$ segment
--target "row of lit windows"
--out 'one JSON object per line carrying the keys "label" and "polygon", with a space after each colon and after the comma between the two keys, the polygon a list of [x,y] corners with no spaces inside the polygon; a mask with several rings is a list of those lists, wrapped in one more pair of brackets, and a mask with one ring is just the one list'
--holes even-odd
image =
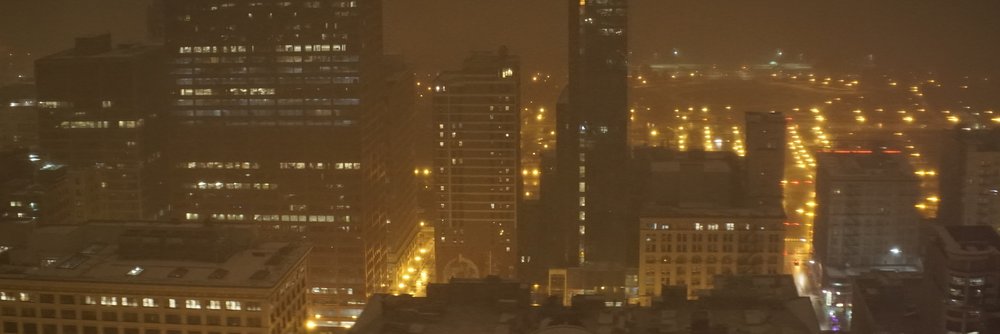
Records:
{"label": "row of lit windows", "polygon": [[205,125],[235,127],[297,127],[308,126],[327,127],[331,126],[338,127],[352,127],[357,125],[357,122],[353,120],[337,120],[333,121],[230,121],[218,122],[196,121],[188,121],[180,122],[179,125],[186,126],[200,126]]}
{"label": "row of lit windows", "polygon": [[[338,220],[338,217],[333,215],[266,215],[254,214],[252,220],[260,222],[308,222],[313,223],[344,222],[351,222],[351,216],[345,215]],[[213,220],[222,221],[245,221],[245,214],[211,214],[210,216]],[[196,221],[201,219],[201,214],[197,213],[185,213],[185,219],[191,221]]]}
{"label": "row of lit windows", "polygon": [[332,163],[312,162],[308,163],[304,162],[283,162],[279,164],[280,169],[308,169],[323,170],[331,168],[338,170],[361,170],[361,164],[359,163],[344,162]]}
{"label": "row of lit windows", "polygon": [[278,45],[274,48],[276,52],[313,52],[336,51],[347,51],[347,44],[335,44],[331,45],[327,44],[321,44],[319,45]]}
{"label": "row of lit windows", "polygon": [[[710,224],[694,223],[693,226],[694,230],[699,231],[705,230],[714,231],[718,231],[722,225],[718,224]],[[664,224],[652,223],[649,227],[650,230],[671,230],[671,224]],[[735,223],[726,223],[724,225],[725,231],[735,231],[737,227]],[[751,224],[742,224],[741,230],[751,230]],[[761,225],[760,229],[762,230],[765,228]],[[689,224],[683,224],[686,226]]]}
{"label": "row of lit windows", "polygon": [[[333,99],[335,100],[321,98],[311,99],[257,99],[251,98],[247,99],[177,99],[174,103],[175,106],[191,106],[195,105],[200,106],[226,105],[231,106],[260,105],[272,105],[291,106],[314,105],[320,106],[335,105],[341,106],[348,105],[360,105],[360,99]],[[199,89],[197,90],[183,89],[181,95],[212,95],[211,89]],[[191,94],[187,94],[185,91],[192,91]],[[197,92],[202,90],[201,94]]]}
{"label": "row of lit windows", "polygon": [[[65,129],[100,129],[111,128],[111,126],[116,124],[110,121],[64,121],[59,124],[58,128]],[[144,123],[142,119],[137,121],[117,121],[117,127],[125,129],[136,128],[142,127]]]}
{"label": "row of lit windows", "polygon": [[242,169],[246,170],[251,169],[259,169],[260,167],[259,163],[253,162],[187,162],[178,164],[178,168],[191,169]]}
{"label": "row of lit windows", "polygon": [[178,52],[183,54],[190,53],[244,53],[248,50],[246,46],[238,45],[231,46],[183,46],[179,47]]}
{"label": "row of lit windows", "polygon": [[184,188],[189,189],[216,190],[274,190],[278,188],[278,184],[268,183],[246,183],[232,182],[228,183],[220,182],[215,182],[211,183],[207,182],[197,182],[199,183],[186,184]]}
{"label": "row of lit windows", "polygon": [[[229,300],[224,301],[218,300],[179,299],[173,298],[162,299],[150,298],[107,296],[83,296],[82,305],[91,305],[137,307],[141,306],[149,308],[162,307],[174,309],[179,308],[238,311],[242,310],[251,311],[261,311],[261,304],[257,302],[245,302]],[[49,304],[56,304],[55,294],[35,294],[23,292],[12,292],[0,291],[0,301],[8,301],[31,302]],[[71,295],[59,295],[59,304],[76,304],[76,298]]]}

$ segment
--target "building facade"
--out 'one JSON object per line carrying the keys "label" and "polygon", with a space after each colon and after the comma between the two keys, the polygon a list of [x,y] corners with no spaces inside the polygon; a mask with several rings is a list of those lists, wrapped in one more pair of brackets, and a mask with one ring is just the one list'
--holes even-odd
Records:
{"label": "building facade", "polygon": [[565,265],[574,265],[589,262],[634,263],[633,247],[625,246],[634,242],[635,226],[628,217],[627,180],[628,143],[627,26],[627,0],[569,0],[569,84],[557,109],[557,163],[555,212],[558,216],[555,223],[564,225],[562,229],[573,235],[567,246]]}
{"label": "building facade", "polygon": [[74,215],[79,219],[157,219],[165,215],[167,207],[164,185],[165,160],[161,139],[162,124],[160,115],[162,86],[162,50],[157,47],[134,45],[113,46],[109,34],[78,39],[75,48],[41,58],[36,63],[40,149],[48,160],[68,166],[73,177],[97,185],[78,196]]}
{"label": "building facade", "polygon": [[655,297],[661,296],[663,286],[687,286],[687,298],[697,298],[703,291],[713,289],[715,275],[773,275],[783,273],[784,235],[784,215],[778,210],[771,212],[762,210],[726,209],[708,209],[646,208],[640,220],[640,234],[639,291],[640,301],[647,305]]}
{"label": "building facade", "polygon": [[362,233],[382,230],[392,220],[375,205],[366,206],[367,190],[382,189],[370,183],[387,170],[363,164],[378,157],[366,156],[365,149],[378,146],[379,134],[369,132],[389,108],[375,108],[371,102],[384,82],[380,68],[382,60],[381,0],[211,2],[184,0],[164,2],[164,38],[170,61],[170,107],[168,118],[172,139],[168,149],[171,159],[173,218],[194,222],[207,220],[258,224],[279,238],[305,239],[314,244],[308,275],[311,311],[322,320],[320,325],[340,326],[359,313],[368,295],[388,288],[389,279],[382,236]]}
{"label": "building facade", "polygon": [[38,112],[36,108],[35,87],[30,84],[16,84],[0,87],[0,151],[19,149],[38,149]]}
{"label": "building facade", "polygon": [[1000,237],[991,225],[979,225],[977,226],[935,226],[930,238],[926,253],[926,277],[935,289],[937,305],[942,312],[934,317],[939,321],[934,333],[990,333],[999,330],[997,310],[1000,310]]}
{"label": "building facade", "polygon": [[487,52],[475,53],[466,59],[461,70],[442,72],[434,82],[433,113],[436,136],[433,169],[433,188],[436,192],[437,216],[435,223],[435,252],[438,280],[454,278],[478,278],[494,275],[507,279],[515,279],[518,262],[517,239],[517,213],[520,196],[520,71],[518,58],[508,54],[505,47],[495,53]]}
{"label": "building facade", "polygon": [[915,207],[920,198],[919,184],[906,157],[896,152],[848,151],[819,153],[816,187],[816,200],[817,204],[814,239],[815,256],[828,274],[839,270],[850,276],[849,271],[865,271],[875,268],[891,268],[902,269],[918,267],[920,260],[918,245],[918,229],[921,218]]}
{"label": "building facade", "polygon": [[[73,227],[49,227],[32,232],[33,243],[22,249],[10,249],[11,264],[5,265],[0,283],[0,334],[26,333],[213,334],[229,333],[258,334],[301,333],[309,326],[306,309],[305,258],[308,247],[278,242],[256,242],[247,227],[172,226],[159,223],[130,223],[97,223]],[[60,243],[41,243],[36,240],[58,240]]]}
{"label": "building facade", "polygon": [[963,225],[990,225],[1000,230],[1000,130],[993,130],[955,130],[949,135],[947,149],[943,151],[943,161],[949,162],[941,165],[940,178],[941,202],[939,216],[943,221]]}

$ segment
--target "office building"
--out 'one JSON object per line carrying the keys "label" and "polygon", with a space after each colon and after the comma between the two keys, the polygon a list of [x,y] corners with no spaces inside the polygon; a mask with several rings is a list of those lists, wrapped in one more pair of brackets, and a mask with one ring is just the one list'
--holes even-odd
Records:
{"label": "office building", "polygon": [[956,129],[947,135],[945,148],[943,152],[941,169],[939,174],[941,204],[938,217],[949,223],[963,225],[990,225],[1000,230],[1000,130],[967,130]]}
{"label": "office building", "polygon": [[509,54],[505,47],[495,52],[476,52],[465,60],[461,70],[442,72],[434,82],[433,115],[436,135],[433,169],[433,189],[436,193],[435,252],[438,280],[446,280],[453,278],[478,278],[493,275],[506,279],[515,279],[518,264],[517,237],[517,212],[521,185],[520,174],[520,71],[518,58]]}
{"label": "office building", "polygon": [[38,110],[36,109],[35,88],[33,84],[15,84],[7,86],[0,87],[0,150],[29,149],[38,149]]}
{"label": "office building", "polygon": [[938,321],[932,333],[992,333],[1000,330],[1000,317],[997,312],[1000,308],[1000,238],[992,225],[976,225],[974,226],[935,226],[926,249],[926,276],[932,288],[922,290],[923,293],[932,292],[931,297],[940,313],[928,315]]}
{"label": "office building", "polygon": [[136,45],[113,46],[110,35],[77,38],[75,48],[41,58],[36,63],[36,72],[39,115],[39,138],[42,157],[68,167],[73,178],[79,178],[97,186],[77,195],[75,215],[81,219],[156,219],[164,216],[167,208],[164,184],[165,160],[161,144],[162,68],[162,51],[159,47]]}
{"label": "office building", "polygon": [[775,275],[783,272],[784,235],[784,215],[780,207],[774,207],[770,210],[717,207],[667,207],[651,205],[644,208],[640,221],[640,228],[639,296],[644,305],[648,305],[654,297],[661,296],[663,286],[685,286],[687,297],[693,299],[715,288],[713,280],[716,276]]}
{"label": "office building", "polygon": [[918,230],[921,219],[915,207],[920,197],[919,184],[906,157],[894,151],[833,151],[819,154],[816,187],[816,200],[817,204],[814,239],[815,258],[823,265],[824,274],[829,277],[848,276],[878,268],[905,271],[919,268]]}
{"label": "office building", "polygon": [[256,237],[256,230],[250,226],[184,225],[143,222],[96,222],[83,225],[39,228],[30,234],[27,247],[8,249],[10,263],[2,265],[0,277],[0,325],[3,333],[62,333],[179,334],[198,333],[213,334],[230,333],[253,334],[303,333],[309,325],[305,305],[305,257],[309,247],[288,243],[264,241]]}
{"label": "office building", "polygon": [[2,151],[0,155],[0,187],[0,224],[51,225],[71,224],[80,222],[72,217],[73,201],[72,187],[66,166],[47,162],[31,162],[27,153],[23,151]]}
{"label": "office building", "polygon": [[389,288],[381,236],[365,235],[363,230],[385,230],[375,225],[392,223],[385,213],[371,212],[377,206],[365,206],[366,190],[383,189],[369,183],[386,170],[364,165],[366,147],[376,146],[377,134],[366,133],[390,108],[375,108],[371,102],[383,83],[382,62],[381,0],[207,2],[198,0],[164,1],[164,37],[170,60],[170,106],[168,122],[173,139],[168,148],[171,159],[173,217],[179,220],[241,222],[262,226],[278,238],[305,239],[313,244],[308,273],[311,312],[321,318],[320,326],[346,326],[360,311],[368,294]]}
{"label": "office building", "polygon": [[567,257],[562,265],[574,265],[590,262],[634,263],[634,254],[635,225],[628,212],[627,189],[628,134],[627,61],[627,0],[569,0],[569,83],[561,98],[557,112],[557,163],[555,213],[557,217],[555,223],[565,225],[564,229],[574,235],[568,246]]}

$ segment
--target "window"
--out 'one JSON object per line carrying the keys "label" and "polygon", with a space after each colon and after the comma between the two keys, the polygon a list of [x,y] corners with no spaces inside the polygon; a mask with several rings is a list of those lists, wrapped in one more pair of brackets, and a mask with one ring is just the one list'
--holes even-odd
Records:
{"label": "window", "polygon": [[40,303],[51,304],[55,303],[55,296],[51,294],[40,294],[39,297],[39,301]]}
{"label": "window", "polygon": [[237,310],[237,311],[242,309],[241,304],[239,301],[226,301],[225,306],[226,310]]}
{"label": "window", "polygon": [[102,318],[101,316],[102,321],[117,321],[118,319],[117,313],[112,311],[104,311],[106,312],[102,312]]}
{"label": "window", "polygon": [[143,298],[142,301],[142,306],[145,307],[158,307],[158,304],[156,300],[152,298]]}
{"label": "window", "polygon": [[181,322],[181,316],[177,314],[168,314],[164,316],[165,322],[165,323],[170,324],[180,324]]}
{"label": "window", "polygon": [[70,305],[75,304],[75,296],[71,295],[61,295],[60,294],[59,299],[60,304],[65,304]]}
{"label": "window", "polygon": [[176,299],[170,298],[172,299],[168,299],[167,308],[179,308],[178,303]]}
{"label": "window", "polygon": [[190,300],[186,300],[186,308],[191,309],[200,309],[202,308],[201,303],[199,300],[195,300],[189,299]]}
{"label": "window", "polygon": [[206,308],[209,309],[213,310],[217,310],[221,309],[221,302],[217,300],[209,300]]}
{"label": "window", "polygon": [[81,319],[84,320],[97,320],[97,316],[95,311],[81,311]]}
{"label": "window", "polygon": [[160,319],[159,314],[146,313],[143,317],[143,322],[146,323],[159,323]]}
{"label": "window", "polygon": [[118,305],[118,301],[117,297],[109,296],[101,296],[101,299],[100,304],[106,306],[114,306]]}
{"label": "window", "polygon": [[197,315],[189,315],[187,316],[186,317],[186,323],[189,325],[199,325],[203,322],[201,316]]}
{"label": "window", "polygon": [[75,310],[68,309],[66,310],[61,310],[60,313],[60,317],[63,319],[68,319],[72,320],[77,318],[77,315]]}

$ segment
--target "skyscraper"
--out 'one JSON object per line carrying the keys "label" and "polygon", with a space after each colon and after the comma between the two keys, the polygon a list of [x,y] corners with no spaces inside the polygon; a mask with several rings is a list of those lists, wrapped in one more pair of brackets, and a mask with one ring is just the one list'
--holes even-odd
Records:
{"label": "skyscraper", "polygon": [[777,112],[747,112],[746,117],[746,140],[747,152],[745,160],[745,186],[747,205],[773,207],[782,205],[783,189],[780,182],[784,179],[784,157],[786,142],[786,120],[784,114]]}
{"label": "skyscraper", "polygon": [[78,186],[75,219],[158,219],[166,213],[167,205],[163,181],[165,163],[161,139],[161,116],[163,77],[162,69],[163,55],[159,47],[135,45],[112,46],[110,34],[77,39],[75,48],[41,58],[36,63],[40,148],[50,160],[69,167],[72,178],[87,182],[72,182]]}
{"label": "skyscraper", "polygon": [[502,48],[496,53],[487,52],[475,53],[466,59],[461,70],[445,72],[439,75],[434,84],[433,116],[437,134],[434,158],[434,189],[437,193],[438,218],[435,224],[435,243],[438,279],[443,281],[452,278],[476,278],[492,275],[514,279],[517,265],[517,210],[520,191],[520,158],[519,154],[520,112],[520,71],[518,58],[508,54],[506,48]]}
{"label": "skyscraper", "polygon": [[596,262],[633,263],[635,250],[627,246],[633,242],[638,227],[627,218],[626,164],[628,159],[627,42],[627,0],[569,0],[569,85],[565,93],[566,102],[557,109],[557,175],[556,206],[557,222],[572,234],[566,261],[569,265]]}
{"label": "skyscraper", "polygon": [[171,107],[169,115],[173,213],[176,219],[195,221],[206,220],[255,223],[269,230],[272,235],[293,238],[305,237],[314,246],[309,258],[308,279],[311,311],[323,320],[321,325],[342,325],[358,312],[378,280],[385,281],[384,269],[371,268],[365,257],[378,255],[372,248],[384,247],[361,234],[365,222],[388,223],[362,206],[363,192],[371,178],[365,174],[378,172],[362,164],[365,140],[374,140],[362,124],[371,123],[378,113],[367,113],[374,88],[380,87],[381,37],[381,0],[278,1],[274,0],[225,2],[181,0],[165,2],[165,44],[170,55]]}

